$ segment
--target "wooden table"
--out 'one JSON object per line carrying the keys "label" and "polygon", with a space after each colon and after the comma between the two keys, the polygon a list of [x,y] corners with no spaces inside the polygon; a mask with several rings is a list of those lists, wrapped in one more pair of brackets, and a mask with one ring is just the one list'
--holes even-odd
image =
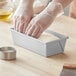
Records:
{"label": "wooden table", "polygon": [[16,46],[13,45],[13,41],[12,38],[10,30],[9,32],[10,27],[12,27],[11,24],[0,22],[0,47],[5,46],[10,46],[15,47],[15,48],[17,51],[17,59],[13,61],[8,61],[0,60],[0,76],[59,76],[62,69],[63,65],[64,62],[75,63],[76,63],[76,20],[70,18],[65,16],[60,16],[62,17],[57,18],[50,28],[50,29],[69,36],[69,38],[66,45],[64,54],[61,54],[53,56],[46,58],[44,57],[29,51],[20,47]]}

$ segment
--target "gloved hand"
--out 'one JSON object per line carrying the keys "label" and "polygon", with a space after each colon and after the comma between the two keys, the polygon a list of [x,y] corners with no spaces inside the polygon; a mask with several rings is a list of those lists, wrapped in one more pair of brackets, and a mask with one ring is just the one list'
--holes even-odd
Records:
{"label": "gloved hand", "polygon": [[23,6],[22,2],[17,9],[15,13],[13,18],[13,22],[15,30],[20,32],[23,33],[24,33],[24,30],[25,32],[27,25],[28,27],[28,24],[32,18],[33,16],[33,4],[27,5],[29,4],[24,4]]}
{"label": "gloved hand", "polygon": [[62,4],[57,2],[52,2],[50,3],[49,3],[47,7],[39,14],[31,20],[31,21],[26,29],[25,34],[26,34],[33,37],[38,38],[39,38],[43,31],[46,30],[53,21],[58,14],[59,13],[61,12],[62,8]]}

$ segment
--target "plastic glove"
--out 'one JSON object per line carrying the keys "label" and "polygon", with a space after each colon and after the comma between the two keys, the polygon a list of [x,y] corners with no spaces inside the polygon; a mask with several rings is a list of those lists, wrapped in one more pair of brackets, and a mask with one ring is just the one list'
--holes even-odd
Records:
{"label": "plastic glove", "polygon": [[58,14],[59,13],[61,12],[62,8],[62,7],[61,3],[56,2],[53,2],[49,3],[47,7],[46,6],[45,10],[40,13],[40,14],[33,18],[26,29],[25,34],[26,34],[33,37],[38,38],[39,38],[43,31],[46,30],[53,21]]}
{"label": "plastic glove", "polygon": [[33,6],[29,5],[28,7],[26,6],[28,5],[24,6],[21,4],[20,4],[15,13],[13,18],[13,22],[15,30],[20,32],[23,33],[24,33],[25,30],[28,25],[28,24],[33,16]]}

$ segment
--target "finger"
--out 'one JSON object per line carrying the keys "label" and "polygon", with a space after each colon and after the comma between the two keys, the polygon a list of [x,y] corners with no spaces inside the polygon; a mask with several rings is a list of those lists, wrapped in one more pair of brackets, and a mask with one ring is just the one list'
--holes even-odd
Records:
{"label": "finger", "polygon": [[31,26],[27,33],[26,34],[30,36],[31,36],[35,28],[35,26]]}
{"label": "finger", "polygon": [[36,38],[37,35],[40,29],[39,27],[36,27],[31,36]]}
{"label": "finger", "polygon": [[21,23],[17,22],[16,27],[16,31],[20,32],[19,31],[19,24]]}
{"label": "finger", "polygon": [[23,32],[24,34],[28,25],[28,23],[26,23],[27,24],[24,24]]}
{"label": "finger", "polygon": [[29,22],[29,20],[25,19],[25,25],[24,23],[23,33],[25,33],[27,27]]}
{"label": "finger", "polygon": [[26,35],[29,29],[30,29],[32,25],[30,24],[29,24],[25,31],[25,33]]}
{"label": "finger", "polygon": [[13,19],[14,31],[16,28],[16,21],[15,23],[16,19]]}
{"label": "finger", "polygon": [[24,23],[20,23],[19,28],[19,32],[23,33]]}
{"label": "finger", "polygon": [[38,35],[37,33],[36,38],[39,38],[41,35],[43,31],[41,30],[39,30]]}
{"label": "finger", "polygon": [[19,31],[20,19],[21,18],[17,18],[16,27],[16,31]]}
{"label": "finger", "polygon": [[30,21],[31,20],[26,17],[25,21],[24,30],[23,28],[23,33],[27,34],[26,33],[27,30],[28,32],[28,30],[31,26],[32,25],[28,25]]}
{"label": "finger", "polygon": [[25,21],[24,17],[20,17],[20,21],[19,28],[19,32],[23,33],[24,25]]}
{"label": "finger", "polygon": [[14,17],[13,20],[14,29],[16,30],[16,27],[17,17]]}

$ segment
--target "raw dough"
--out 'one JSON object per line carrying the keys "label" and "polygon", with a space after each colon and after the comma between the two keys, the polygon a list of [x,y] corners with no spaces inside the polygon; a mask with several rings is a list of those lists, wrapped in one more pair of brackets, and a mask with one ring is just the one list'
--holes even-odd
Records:
{"label": "raw dough", "polygon": [[40,36],[39,40],[43,41],[44,42],[48,42],[60,39],[52,34],[44,33]]}

